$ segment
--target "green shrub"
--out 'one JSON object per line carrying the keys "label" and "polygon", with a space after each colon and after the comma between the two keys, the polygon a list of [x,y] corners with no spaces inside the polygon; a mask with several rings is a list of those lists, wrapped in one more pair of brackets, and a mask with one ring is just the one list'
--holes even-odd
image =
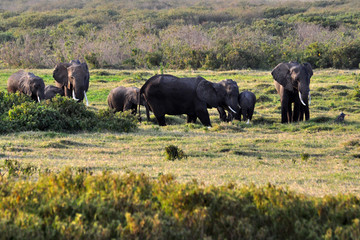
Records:
{"label": "green shrub", "polygon": [[182,158],[186,157],[185,153],[181,149],[176,146],[172,145],[169,145],[165,147],[165,152],[166,160],[172,160],[170,161],[177,159],[181,160]]}
{"label": "green shrub", "polygon": [[126,113],[114,113],[108,110],[96,112],[87,109],[83,103],[78,103],[71,99],[66,97],[57,96],[50,101],[46,101],[39,103],[33,101],[27,96],[15,94],[6,94],[0,91],[0,105],[2,113],[0,116],[2,121],[0,128],[0,133],[5,133],[15,131],[29,131],[33,130],[48,131],[63,131],[68,132],[106,130],[111,131],[128,132],[136,129],[136,120],[133,115]]}
{"label": "green shrub", "polygon": [[31,130],[59,130],[63,128],[63,124],[64,122],[60,113],[55,110],[39,104],[35,102],[27,102],[16,106],[9,110],[7,120],[12,123],[12,124],[16,130],[24,131]]}
{"label": "green shrub", "polygon": [[97,116],[98,121],[97,126],[98,130],[105,129],[111,131],[128,132],[132,131],[136,128],[137,120],[135,116],[130,113],[130,111],[124,112],[119,112],[115,113],[111,110],[109,109],[105,109],[107,110],[100,110]]}
{"label": "green shrub", "polygon": [[318,198],[298,194],[269,184],[263,187],[249,186],[239,187],[233,184],[217,187],[212,186],[206,187],[195,182],[184,184],[177,183],[171,175],[160,175],[158,179],[154,180],[142,174],[129,173],[121,176],[107,172],[94,176],[88,169],[67,169],[61,172],[42,174],[37,179],[0,177],[1,182],[0,193],[0,230],[3,239],[151,239],[323,239],[356,239],[359,234],[360,198],[352,195],[329,196]]}

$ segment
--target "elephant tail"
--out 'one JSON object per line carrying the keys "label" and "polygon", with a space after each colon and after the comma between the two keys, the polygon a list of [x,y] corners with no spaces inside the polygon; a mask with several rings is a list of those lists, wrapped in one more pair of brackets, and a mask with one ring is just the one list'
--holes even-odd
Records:
{"label": "elephant tail", "polygon": [[142,119],[141,121],[141,110],[140,108],[141,104],[141,100],[142,88],[138,91],[137,95],[138,94],[137,98],[138,102],[137,101],[139,115],[138,119],[141,124]]}

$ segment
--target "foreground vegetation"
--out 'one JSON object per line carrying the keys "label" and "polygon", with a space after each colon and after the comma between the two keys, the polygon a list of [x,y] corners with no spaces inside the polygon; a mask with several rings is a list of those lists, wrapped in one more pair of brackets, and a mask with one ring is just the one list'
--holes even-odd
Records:
{"label": "foreground vegetation", "polygon": [[271,69],[280,62],[294,60],[311,63],[313,67],[326,68],[359,68],[360,59],[359,0],[292,1],[281,1],[253,0],[249,1],[209,0],[205,2],[201,0],[188,0],[182,1],[172,0],[164,1],[158,0],[132,1],[66,0],[61,2],[50,0],[2,0],[0,4],[0,67],[53,68],[57,62],[67,62],[74,59],[86,60],[92,68],[114,68],[118,69],[153,68],[160,66],[183,69]]}
{"label": "foreground vegetation", "polygon": [[1,238],[6,239],[135,239],[358,239],[360,235],[360,198],[349,195],[340,195],[332,197],[315,198],[298,194],[285,189],[278,188],[270,184],[264,187],[246,186],[240,187],[230,184],[222,187],[202,186],[195,182],[184,184],[177,183],[171,175],[162,175],[154,181],[146,176],[131,173],[120,175],[105,172],[95,176],[85,171],[72,171],[68,169],[57,174],[49,173],[43,174],[35,181],[0,177],[0,226]]}

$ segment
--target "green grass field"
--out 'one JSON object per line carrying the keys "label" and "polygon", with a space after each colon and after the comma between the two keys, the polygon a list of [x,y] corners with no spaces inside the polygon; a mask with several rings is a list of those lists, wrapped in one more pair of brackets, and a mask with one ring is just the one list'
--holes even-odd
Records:
{"label": "green grass field", "polygon": [[[252,123],[247,126],[244,122],[220,123],[216,109],[209,110],[213,127],[208,129],[199,124],[186,124],[186,116],[166,116],[168,126],[159,128],[152,114],[152,121],[138,124],[138,129],[131,133],[121,133],[107,132],[70,134],[54,132],[22,132],[0,136],[0,165],[6,159],[13,159],[25,164],[31,164],[44,169],[48,168],[53,171],[60,171],[66,166],[89,168],[96,173],[108,170],[118,173],[130,172],[143,173],[155,178],[163,174],[173,174],[179,183],[195,180],[206,185],[222,185],[232,182],[240,185],[253,183],[260,186],[268,183],[289,188],[294,191],[316,196],[333,195],[340,193],[351,193],[360,196],[360,101],[353,98],[359,70],[315,70],[310,85],[312,96],[310,111],[311,121],[293,124],[280,124],[280,100],[275,91],[270,71],[255,71],[249,70],[220,72],[216,71],[164,71],[177,76],[203,76],[208,80],[216,82],[230,77],[238,83],[240,91],[247,90],[253,91],[258,98]],[[161,71],[153,70],[107,70],[99,69],[90,71],[91,76],[88,97],[91,109],[102,109],[107,107],[106,97],[111,89],[118,86],[133,86],[140,87],[149,77]],[[183,150],[188,157],[180,160],[170,161],[165,159],[165,147],[172,144]],[[32,69],[31,72],[43,78],[46,84],[54,84],[51,70]],[[0,90],[5,92],[7,79],[15,70],[0,70]],[[335,124],[334,120],[342,112],[346,113],[345,124]]]}

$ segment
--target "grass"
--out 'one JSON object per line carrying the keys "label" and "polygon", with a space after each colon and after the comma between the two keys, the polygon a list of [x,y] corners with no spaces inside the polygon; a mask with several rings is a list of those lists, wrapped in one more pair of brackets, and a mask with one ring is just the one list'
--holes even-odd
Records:
{"label": "grass", "polygon": [[[207,185],[223,185],[228,183],[265,185],[269,183],[288,187],[294,191],[316,196],[333,195],[340,193],[350,193],[360,196],[360,163],[358,155],[360,148],[360,102],[351,98],[355,83],[355,76],[359,71],[355,71],[328,69],[330,70],[315,70],[310,86],[312,94],[311,121],[293,124],[280,124],[280,97],[272,91],[273,80],[269,71],[254,71],[250,70],[217,72],[213,71],[176,71],[168,70],[164,72],[178,76],[195,76],[200,75],[211,81],[219,81],[230,77],[238,83],[240,91],[247,89],[252,91],[263,100],[256,104],[252,125],[247,125],[243,122],[220,123],[216,109],[209,110],[211,120],[213,125],[211,129],[204,128],[201,124],[186,124],[186,116],[166,116],[168,126],[160,127],[154,121],[139,123],[137,132],[120,134],[110,132],[69,134],[53,132],[23,132],[0,136],[0,164],[7,159],[15,159],[25,164],[32,164],[41,169],[49,169],[53,171],[62,171],[65,166],[76,167],[86,167],[97,173],[107,170],[119,173],[129,172],[144,173],[153,178],[170,173],[174,175],[179,182],[186,182],[194,180]],[[102,109],[107,107],[107,94],[113,88],[121,85],[141,87],[147,78],[159,72],[155,70],[141,70],[127,71],[95,69],[91,71],[90,85],[88,97],[91,108]],[[188,157],[166,162],[164,148],[170,145],[178,146]],[[54,84],[52,77],[52,70],[31,69],[30,71],[44,79],[46,84]],[[8,76],[17,70],[2,69],[0,73],[0,90],[5,90]],[[343,124],[334,123],[335,118],[341,112],[348,114]]]}

